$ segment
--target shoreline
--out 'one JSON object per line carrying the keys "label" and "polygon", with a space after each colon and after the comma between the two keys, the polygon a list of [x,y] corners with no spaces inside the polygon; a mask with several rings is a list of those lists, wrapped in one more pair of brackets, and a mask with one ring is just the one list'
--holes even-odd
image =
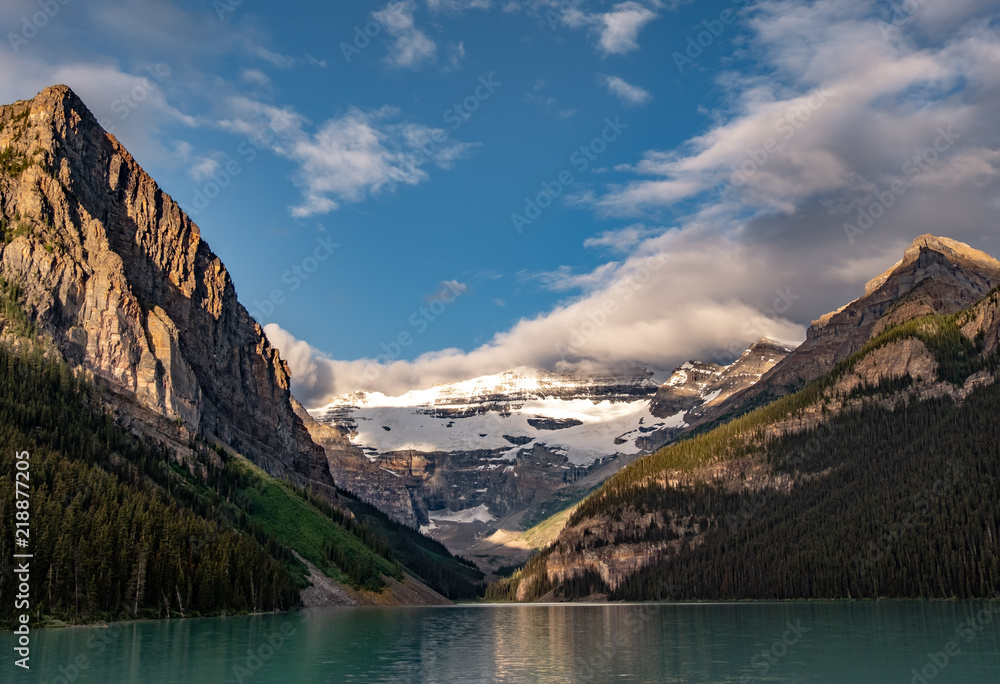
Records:
{"label": "shoreline", "polygon": [[[640,607],[645,606],[674,607],[739,606],[758,605],[849,604],[954,603],[1000,603],[1000,597],[986,598],[895,598],[873,599],[824,599],[710,600],[615,602],[604,601],[600,602],[482,602],[474,601],[458,602],[448,605],[397,605],[391,606],[369,605],[346,606],[302,607],[284,611],[278,611],[190,617],[158,618],[142,618],[83,623],[49,624],[31,627],[31,631],[77,629],[106,629],[115,626],[142,623],[199,620],[225,618],[254,617],[272,615],[288,615],[302,612],[335,610],[346,611],[383,611],[387,610],[497,608],[528,607]],[[1,633],[13,633],[12,629],[5,625],[0,629]]]}

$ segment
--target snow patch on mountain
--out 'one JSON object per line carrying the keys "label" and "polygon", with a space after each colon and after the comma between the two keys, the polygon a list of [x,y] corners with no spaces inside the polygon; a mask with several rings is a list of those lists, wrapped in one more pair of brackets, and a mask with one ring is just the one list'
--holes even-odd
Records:
{"label": "snow patch on mountain", "polygon": [[500,453],[491,459],[514,461],[522,450],[530,450],[537,444],[566,457],[573,466],[586,466],[615,454],[635,454],[642,450],[635,445],[635,438],[644,431],[681,425],[680,417],[656,418],[648,410],[648,400],[658,387],[648,373],[619,377],[577,377],[521,368],[513,371],[412,391],[395,398],[376,392],[342,395],[325,407],[309,411],[317,420],[347,429],[352,442],[363,447],[373,461],[381,454],[409,450],[424,452],[494,451]]}
{"label": "snow patch on mountain", "polygon": [[474,522],[481,522],[485,523],[492,522],[496,518],[490,513],[486,504],[481,504],[475,507],[458,511],[451,511],[446,509],[435,511],[428,511],[428,517],[433,521],[442,521],[467,523]]}

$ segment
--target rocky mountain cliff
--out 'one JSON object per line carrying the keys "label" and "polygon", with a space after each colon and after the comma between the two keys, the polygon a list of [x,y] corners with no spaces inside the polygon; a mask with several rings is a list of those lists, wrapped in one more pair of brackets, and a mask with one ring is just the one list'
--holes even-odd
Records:
{"label": "rocky mountain cliff", "polygon": [[418,496],[419,484],[380,467],[366,457],[363,449],[352,443],[348,437],[339,430],[326,424],[316,421],[300,403],[292,397],[292,406],[304,424],[314,442],[324,449],[330,469],[340,489],[348,491],[364,501],[371,503],[395,520],[413,528],[420,527],[421,520],[426,521],[426,508]]}
{"label": "rocky mountain cliff", "polygon": [[836,311],[824,315],[809,327],[806,341],[761,378],[759,383],[735,395],[721,406],[719,413],[737,412],[748,406],[758,405],[817,378],[857,351],[874,336],[896,324],[928,314],[952,314],[975,303],[1000,283],[1000,262],[992,256],[952,239],[927,234],[917,237],[905,251],[902,259],[884,273],[867,283],[864,295]]}
{"label": "rocky mountain cliff", "polygon": [[697,361],[690,361],[677,368],[666,382],[660,387],[650,403],[650,410],[653,415],[661,418],[680,415],[682,420],[681,426],[662,428],[641,437],[639,444],[647,450],[653,450],[675,439],[690,429],[717,416],[725,402],[734,395],[753,386],[769,371],[791,353],[791,348],[779,342],[765,338],[751,345],[736,361],[727,366]]}
{"label": "rocky mountain cliff", "polygon": [[[134,429],[170,437],[181,450],[192,434],[219,440],[264,468],[267,472],[297,484],[332,492],[333,482],[322,449],[314,443],[290,404],[289,369],[237,298],[231,278],[194,223],[142,168],[112,135],[104,131],[81,100],[66,86],[53,86],[31,100],[0,107],[0,264],[5,292],[28,319],[23,322],[51,339],[63,358],[99,377],[118,398],[116,409],[132,415]],[[20,334],[13,318],[3,320],[3,337],[10,342]]]}

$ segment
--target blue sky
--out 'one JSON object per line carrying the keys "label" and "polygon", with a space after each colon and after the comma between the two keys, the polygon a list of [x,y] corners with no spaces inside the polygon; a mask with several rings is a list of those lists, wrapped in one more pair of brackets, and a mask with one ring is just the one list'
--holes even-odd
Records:
{"label": "blue sky", "polygon": [[[927,232],[944,234],[998,255],[1000,50],[996,4],[980,0],[871,3],[851,0],[740,2],[415,0],[345,3],[239,1],[11,0],[0,11],[7,38],[0,60],[3,101],[30,97],[47,84],[65,81],[196,221],[233,276],[240,297],[292,365],[295,392],[310,406],[337,392],[364,388],[394,392],[519,366],[590,369],[641,364],[661,371],[687,358],[719,360],[764,335],[799,341],[811,319],[860,295],[865,281],[891,265],[915,236]],[[855,225],[881,196],[887,205],[869,228]],[[894,179],[906,192],[892,197]]]}

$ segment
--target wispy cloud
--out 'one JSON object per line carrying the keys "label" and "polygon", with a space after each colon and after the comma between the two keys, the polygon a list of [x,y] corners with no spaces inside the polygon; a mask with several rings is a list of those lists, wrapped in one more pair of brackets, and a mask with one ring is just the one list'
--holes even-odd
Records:
{"label": "wispy cloud", "polygon": [[460,295],[467,292],[468,288],[466,283],[454,279],[441,282],[439,291],[426,299],[431,302],[435,299],[446,299],[454,295]]}
{"label": "wispy cloud", "polygon": [[663,229],[649,228],[641,223],[637,223],[617,230],[603,232],[598,237],[587,238],[584,242],[584,248],[601,248],[623,253],[629,251],[646,238],[663,232]]}
{"label": "wispy cloud", "polygon": [[189,175],[197,182],[201,182],[211,178],[218,172],[221,167],[221,163],[212,157],[202,156],[192,160],[189,170]]}
{"label": "wispy cloud", "polygon": [[603,83],[608,89],[611,94],[619,98],[625,103],[631,105],[641,105],[649,102],[652,98],[652,94],[648,91],[638,86],[631,85],[621,78],[616,76],[603,76],[601,79]]}
{"label": "wispy cloud", "polygon": [[527,102],[535,103],[541,106],[544,112],[564,119],[572,117],[576,112],[573,108],[563,107],[559,107],[557,99],[549,93],[549,85],[545,79],[538,77],[535,81],[530,92],[524,94],[524,100]]}
{"label": "wispy cloud", "polygon": [[416,185],[429,179],[429,168],[447,169],[472,152],[477,144],[452,141],[445,130],[411,122],[399,121],[400,110],[390,107],[367,111],[352,106],[344,115],[325,121],[312,132],[307,131],[307,121],[292,108],[275,106],[243,97],[234,97],[228,102],[234,116],[219,123],[224,127],[242,135],[254,136],[264,129],[275,132],[270,144],[274,152],[292,160],[299,166],[294,178],[303,191],[303,201],[291,209],[293,216],[302,218],[327,213],[337,209],[345,202],[356,202],[401,185]]}
{"label": "wispy cloud", "polygon": [[632,169],[638,178],[612,190],[599,199],[599,206],[612,213],[632,214],[694,198],[724,186],[733,189],[728,196],[758,210],[792,212],[801,202],[838,192],[848,203],[871,192],[878,185],[905,178],[902,153],[919,151],[935,138],[937,128],[950,126],[962,133],[960,147],[934,168],[939,177],[969,179],[996,171],[993,143],[971,136],[997,117],[995,100],[982,95],[997,89],[997,29],[986,24],[973,24],[937,46],[919,45],[903,33],[888,39],[866,3],[829,1],[803,5],[798,2],[773,0],[759,4],[750,22],[757,34],[753,46],[762,54],[764,69],[774,69],[774,78],[757,76],[732,79],[730,98],[735,104],[733,115],[676,150],[650,150]]}
{"label": "wispy cloud", "polygon": [[448,59],[447,68],[449,70],[455,70],[460,68],[466,56],[465,42],[459,41],[457,42],[450,42],[447,46]]}
{"label": "wispy cloud", "polygon": [[260,58],[274,66],[283,69],[290,69],[296,65],[296,59],[290,56],[281,54],[259,45],[251,45],[251,52]]}
{"label": "wispy cloud", "polygon": [[561,292],[574,290],[591,291],[606,285],[618,270],[620,264],[616,262],[608,262],[591,271],[583,273],[573,273],[573,269],[569,266],[563,265],[552,271],[533,272],[522,271],[515,275],[523,282],[536,281],[545,288],[552,291]]}
{"label": "wispy cloud", "polygon": [[427,0],[428,8],[434,11],[445,11],[453,13],[461,13],[472,9],[489,10],[491,7],[491,0]]}
{"label": "wispy cloud", "polygon": [[336,208],[339,202],[355,202],[395,184],[415,185],[429,178],[421,152],[423,142],[439,137],[447,142],[427,148],[432,150],[426,164],[446,168],[471,151],[472,144],[448,141],[443,130],[412,123],[387,123],[399,113],[389,107],[368,113],[352,108],[345,116],[325,122],[314,135],[302,137],[287,154],[301,165],[297,179],[304,188],[304,202],[292,209],[293,215],[300,217],[324,213]]}
{"label": "wispy cloud", "polygon": [[373,13],[373,18],[385,27],[385,31],[393,37],[394,41],[385,60],[391,65],[398,68],[417,69],[426,63],[434,61],[437,47],[434,41],[415,26],[414,15],[417,6],[413,0],[403,0],[389,3],[386,7]]}
{"label": "wispy cloud", "polygon": [[240,74],[240,79],[247,83],[258,86],[269,86],[271,82],[270,78],[263,72],[257,69],[243,69]]}

